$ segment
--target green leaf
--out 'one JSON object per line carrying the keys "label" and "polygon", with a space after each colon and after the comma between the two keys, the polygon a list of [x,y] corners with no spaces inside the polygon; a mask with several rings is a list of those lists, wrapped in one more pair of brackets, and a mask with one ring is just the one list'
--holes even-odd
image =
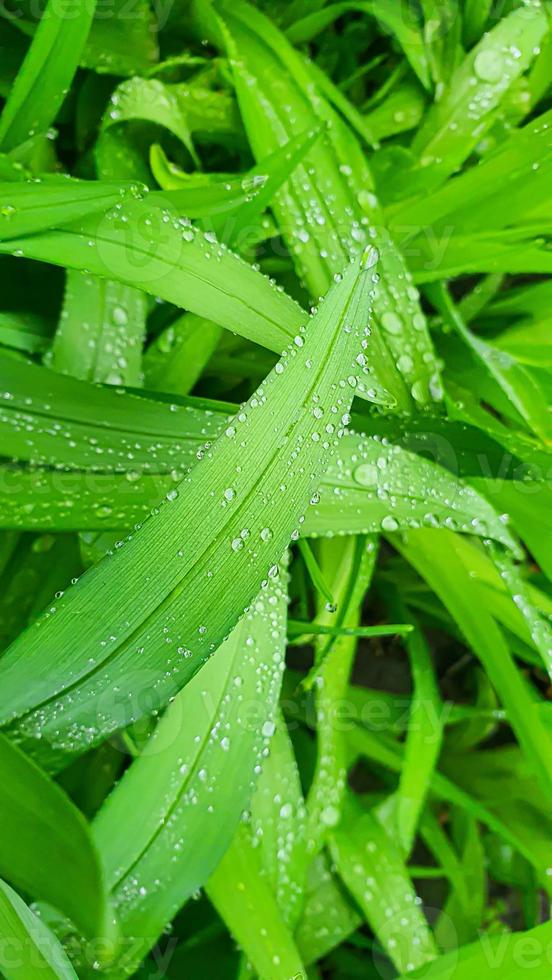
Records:
{"label": "green leaf", "polygon": [[[74,471],[90,469],[99,473],[123,473],[128,483],[136,482],[136,474],[156,472],[182,474],[184,468],[196,459],[196,454],[205,442],[219,436],[229,420],[229,415],[206,411],[202,402],[172,405],[105,387],[95,386],[32,364],[10,355],[0,353],[0,374],[5,412],[1,413],[3,453],[18,459],[54,467],[63,484],[62,467]],[[157,483],[157,497],[162,497],[166,483]],[[28,398],[29,390],[33,393],[30,404]],[[95,491],[93,482],[88,489]]]}
{"label": "green leaf", "polygon": [[[257,11],[239,2],[224,9],[225,40],[232,60],[236,88],[244,125],[257,160],[301,130],[323,124],[328,128],[276,198],[272,206],[298,270],[315,299],[324,294],[333,275],[341,269],[345,255],[359,253],[371,236],[376,238],[381,255],[379,270],[380,278],[374,300],[375,322],[372,335],[372,348],[367,355],[367,365],[376,381],[396,399],[397,407],[412,411],[415,404],[427,405],[440,398],[438,372],[422,313],[403,261],[382,224],[380,211],[362,151],[352,132],[319,92],[316,77],[279,31]],[[310,203],[306,208],[301,202],[306,195]],[[281,106],[288,106],[290,111],[282,112]],[[371,231],[372,222],[378,227]]]}
{"label": "green leaf", "polygon": [[67,276],[63,307],[57,332],[46,362],[54,370],[87,380],[120,385],[138,386],[141,379],[141,355],[145,330],[146,298],[143,293],[111,280],[102,280],[69,270]]}
{"label": "green leaf", "polygon": [[534,645],[541,657],[550,678],[552,679],[552,627],[549,620],[540,614],[538,609],[533,605],[528,587],[516,565],[505,556],[489,542],[488,547],[494,563],[514,603],[525,620]]}
{"label": "green leaf", "polygon": [[515,526],[531,553],[536,559],[548,578],[552,580],[552,533],[547,527],[546,517],[552,507],[552,491],[544,482],[514,480],[508,481],[493,480],[481,478],[473,480],[475,486],[489,499],[493,500],[498,508],[510,514]]}
{"label": "green leaf", "polygon": [[[252,607],[200,673],[174,700],[139,758],[132,764],[97,815],[92,829],[106,868],[106,874],[123,933],[132,940],[121,964],[127,972],[137,965],[182,904],[206,882],[231,842],[239,820],[250,799],[254,781],[274,727],[282,673],[285,638],[285,592],[276,580],[252,602]],[[150,696],[142,674],[142,700],[147,703]]]}
{"label": "green leaf", "polygon": [[391,960],[398,969],[412,970],[417,966],[428,963],[437,956],[437,949],[429,926],[416,900],[416,895],[399,852],[374,813],[362,811],[351,799],[340,825],[331,835],[331,852],[341,877],[361,908],[368,923]]}
{"label": "green leaf", "polygon": [[510,932],[502,931],[496,935],[483,934],[478,942],[454,951],[438,959],[428,968],[402,975],[401,980],[419,977],[429,980],[471,980],[475,975],[480,980],[492,980],[499,968],[501,980],[516,980],[523,966],[530,962],[533,977],[537,980],[546,980],[548,967],[540,953],[548,946],[552,932],[552,924],[548,922],[526,932]]}
{"label": "green leaf", "polygon": [[[537,473],[546,472],[550,462],[550,452],[526,433],[506,426],[493,414],[480,405],[478,395],[459,386],[448,380],[447,386],[449,413],[452,418],[460,420],[476,427],[492,438],[506,449],[511,456],[522,461],[530,470],[534,467]],[[520,470],[523,474],[523,465]]]}
{"label": "green leaf", "polygon": [[[403,229],[412,229],[411,234],[419,234],[420,226],[429,225],[435,227],[435,234],[449,232],[453,224],[455,236],[462,230],[487,232],[491,229],[527,223],[529,216],[544,218],[543,203],[535,191],[535,181],[539,180],[542,167],[546,181],[552,155],[548,129],[552,116],[550,110],[530,122],[521,129],[515,129],[494,151],[487,154],[474,166],[453,177],[432,193],[426,193],[391,206],[388,211],[391,228],[399,235]],[[504,193],[508,193],[509,208],[503,208]]]}
{"label": "green leaf", "polygon": [[305,975],[299,953],[279,911],[275,898],[266,880],[262,877],[256,852],[252,847],[243,829],[241,828],[207,886],[207,894],[232,934],[254,966],[256,972],[263,977],[270,977],[274,980],[288,980]]}
{"label": "green leaf", "polygon": [[417,238],[411,246],[405,246],[411,256],[409,264],[415,283],[421,284],[468,274],[487,273],[499,274],[550,273],[552,264],[546,242],[541,236],[544,229],[541,224],[535,227],[529,226],[504,230],[499,232],[444,235],[442,244],[431,235]]}
{"label": "green leaf", "polygon": [[[296,303],[210,235],[195,228],[163,199],[148,195],[145,200],[125,204],[72,226],[3,243],[0,250],[79,270],[134,286],[215,322],[280,353],[307,316]],[[39,186],[34,188],[37,204],[42,197],[43,189]]]}
{"label": "green leaf", "polygon": [[463,15],[463,38],[465,46],[469,48],[480,39],[490,14],[492,6],[492,0],[465,0]]}
{"label": "green leaf", "polygon": [[136,77],[122,83],[111,98],[110,106],[103,120],[105,129],[112,125],[131,120],[149,121],[166,128],[181,141],[188,151],[195,165],[199,167],[199,161],[193,143],[185,108],[178,96],[176,87],[166,85],[157,78],[147,79]]}
{"label": "green leaf", "polygon": [[264,762],[251,803],[251,842],[261,855],[261,873],[269,882],[284,921],[289,928],[294,929],[300,916],[307,869],[310,859],[305,847],[306,827],[306,812],[298,769],[292,744],[282,716],[278,715],[276,722],[276,729],[270,741],[268,755]]}
{"label": "green leaf", "polygon": [[[38,767],[4,736],[0,734],[0,794],[2,813],[2,834],[0,842],[0,868],[2,875],[8,878],[19,888],[36,898],[50,902],[66,913],[87,936],[105,935],[105,930],[113,931],[106,900],[102,868],[88,828],[81,814],[61,789],[46,776]],[[58,874],[58,868],[63,868],[63,875]]]}
{"label": "green leaf", "polygon": [[501,633],[492,618],[481,605],[456,549],[456,538],[449,533],[424,530],[409,533],[405,544],[398,544],[398,549],[428,582],[455,619],[467,640],[481,660],[507,711],[510,722],[527,758],[527,762],[536,772],[545,792],[550,792],[552,774],[550,733],[542,722],[537,692],[530,689],[516,667]]}
{"label": "green leaf", "polygon": [[[100,737],[146,712],[131,670],[137,659],[148,674],[148,688],[154,686],[155,705],[160,706],[177,692],[217,647],[268,577],[278,574],[278,563],[293,531],[298,528],[341,431],[340,417],[349,410],[354,390],[355,355],[364,335],[374,258],[372,250],[363,262],[351,264],[326,298],[307,331],[299,335],[270,375],[182,483],[169,492],[163,506],[114,554],[90,570],[2,657],[4,724],[19,718],[18,730],[40,747],[48,743],[66,751],[81,751]],[[75,616],[81,625],[77,650],[72,644]],[[332,426],[332,434],[321,429],[320,411]],[[243,442],[239,465],[236,470],[235,447]],[[17,648],[19,641],[25,645],[25,658],[21,661]],[[188,659],[177,652],[179,646],[192,652]],[[104,609],[101,622],[97,616],[98,602]],[[234,587],[226,588],[230,568]]]}
{"label": "green leaf", "polygon": [[377,531],[393,532],[410,527],[439,526],[474,534],[494,537],[518,553],[518,547],[496,512],[482,496],[475,496],[471,488],[442,467],[398,447],[384,444],[378,437],[368,438],[351,434],[342,441],[339,454],[330,466],[320,498],[309,515],[308,531],[312,534],[323,533],[329,527],[342,533],[367,533]]}
{"label": "green leaf", "polygon": [[70,963],[62,947],[46,926],[25,904],[21,898],[4,882],[0,880],[0,934],[2,938],[2,952],[0,952],[0,968],[6,980],[67,980],[76,980],[77,976]]}
{"label": "green leaf", "polygon": [[[537,872],[541,886],[548,891],[550,887],[549,877],[546,872],[547,859],[543,857],[542,847],[534,835],[523,833],[523,825],[518,826],[497,816],[489,806],[439,772],[434,772],[431,778],[431,792],[438,798],[461,808],[493,830],[497,835],[527,859]],[[351,750],[351,763],[363,756],[392,771],[400,773],[402,766],[402,747],[393,739],[383,734],[376,734],[356,724],[346,736]]]}
{"label": "green leaf", "polygon": [[116,205],[128,196],[134,197],[142,191],[137,183],[102,181],[83,181],[70,178],[50,176],[40,180],[8,182],[0,182],[0,240],[7,241],[38,232],[85,217],[96,212],[102,212]]}
{"label": "green leaf", "polygon": [[416,135],[411,148],[420,158],[422,166],[432,168],[434,183],[438,183],[455,171],[465,160],[495,120],[497,109],[513,84],[530,65],[548,29],[547,17],[540,0],[531,0],[505,17],[470,51],[451,77],[447,91],[435,105]]}
{"label": "green leaf", "polygon": [[[317,645],[314,673],[316,695],[315,700],[317,720],[317,751],[316,764],[307,799],[308,817],[308,849],[312,856],[319,851],[332,827],[338,825],[346,782],[346,748],[343,734],[338,721],[341,704],[346,695],[357,647],[357,638],[343,634],[333,641],[319,641]],[[334,610],[320,609],[317,618],[321,626],[335,626],[344,629],[357,627],[360,621],[361,606],[373,572],[377,555],[377,544],[374,539],[357,538],[345,538],[339,542],[332,540],[321,542],[321,560],[324,571],[330,576],[335,594]]]}
{"label": "green leaf", "polygon": [[[409,656],[414,687],[411,704],[405,745],[404,760],[396,796],[394,800],[399,841],[404,854],[408,856],[411,852],[415,841],[417,828],[429,788],[432,774],[436,767],[441,747],[443,732],[443,706],[438,689],[433,662],[428,645],[419,626],[403,640]],[[389,605],[393,614],[407,615],[405,606],[397,596],[392,594]]]}
{"label": "green leaf", "polygon": [[347,2],[330,4],[319,11],[307,15],[293,24],[286,32],[288,38],[295,44],[310,40],[317,33],[349,11],[366,14],[373,17],[380,22],[383,29],[395,35],[414,71],[426,89],[430,87],[429,68],[421,34],[413,16],[408,12],[401,10],[390,0],[381,0],[377,3],[359,2]]}
{"label": "green leaf", "polygon": [[330,868],[330,863],[325,853],[321,852],[312,862],[307,879],[307,887],[302,917],[296,932],[296,941],[305,965],[312,963],[324,956],[357,929],[363,920],[356,907],[348,897],[342,885]]}
{"label": "green leaf", "polygon": [[155,31],[156,19],[147,0],[134,0],[131,11],[126,0],[113,0],[109,8],[109,17],[105,16],[107,12],[100,7],[92,22],[89,34],[80,58],[80,66],[111,75],[130,75],[147,71],[158,59],[158,45]]}
{"label": "green leaf", "polygon": [[467,327],[444,285],[436,285],[430,290],[430,295],[448,323],[459,335],[482,366],[499,386],[527,424],[543,442],[552,437],[552,428],[549,409],[544,393],[528,370],[507,353],[482,340]]}
{"label": "green leaf", "polygon": [[0,148],[5,151],[11,150],[37,133],[45,133],[54,120],[75,74],[91,23],[95,7],[95,0],[77,0],[69,18],[54,0],[50,0],[43,14],[42,19],[16,78],[14,85],[0,117]]}

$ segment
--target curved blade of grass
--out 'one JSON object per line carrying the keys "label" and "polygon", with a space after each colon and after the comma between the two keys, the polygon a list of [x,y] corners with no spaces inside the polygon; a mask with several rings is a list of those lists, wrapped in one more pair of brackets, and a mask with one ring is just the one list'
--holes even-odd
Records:
{"label": "curved blade of grass", "polygon": [[[0,735],[0,802],[2,813],[2,833],[0,841],[0,868],[2,875],[8,878],[19,888],[36,898],[50,902],[66,913],[87,936],[103,935],[106,928],[111,930],[105,892],[102,868],[87,825],[82,815],[62,790],[13,744],[4,735]],[[63,866],[63,876],[56,873]]]}
{"label": "curved blade of grass", "polygon": [[206,411],[202,404],[173,405],[98,386],[93,386],[24,361],[13,356],[0,353],[0,385],[2,392],[2,450],[4,454],[32,463],[56,467],[62,479],[61,468],[130,473],[130,482],[135,482],[137,473],[178,471],[194,460],[197,452],[205,442],[220,435],[230,416]]}
{"label": "curved blade of grass", "polygon": [[396,968],[410,970],[429,962],[437,956],[437,950],[433,936],[425,918],[416,901],[416,894],[399,852],[374,813],[362,811],[350,795],[340,826],[333,831],[330,840],[331,853],[340,875],[360,906],[370,926]]}
{"label": "curved blade of grass", "polygon": [[[260,12],[245,4],[235,3],[224,9],[224,31],[233,66],[236,89],[246,130],[255,156],[260,158],[293,136],[295,131],[323,124],[329,127],[275,198],[272,206],[299,273],[314,298],[324,294],[333,274],[342,267],[344,254],[357,253],[371,237],[376,237],[381,255],[379,270],[381,277],[375,293],[372,347],[366,362],[376,381],[396,399],[397,407],[411,411],[416,403],[426,405],[440,398],[437,367],[418,301],[402,258],[384,228],[365,159],[353,133],[319,93],[316,78],[280,32]],[[302,204],[308,195],[309,206]],[[378,227],[370,229],[371,221]]]}
{"label": "curved blade of grass", "polygon": [[174,700],[141,755],[130,767],[100,810],[93,825],[95,839],[105,865],[121,927],[127,938],[132,937],[132,962],[124,958],[125,971],[139,962],[183,903],[205,883],[229,845],[243,810],[248,805],[256,775],[274,727],[285,649],[285,591],[276,580],[256,598],[249,611],[205,667]]}
{"label": "curved blade of grass", "polygon": [[[492,556],[492,560],[474,543],[465,539],[455,541],[457,551],[475,586],[483,589],[484,598],[479,600],[485,603],[492,616],[512,634],[535,648],[537,652],[542,648],[538,660],[529,661],[540,665],[539,661],[547,660],[546,647],[546,622],[540,622],[541,618],[549,620],[552,614],[552,603],[547,595],[540,589],[536,588],[523,578],[523,572],[511,566],[506,557],[499,554],[487,543],[487,550]],[[518,598],[512,602],[513,595]]]}
{"label": "curved blade of grass", "polygon": [[[180,190],[189,190],[190,192],[206,190],[216,193],[221,191],[224,181],[233,184],[232,190],[239,196],[238,190],[244,191],[240,182],[236,179],[239,175],[229,173],[217,172],[186,171],[168,158],[161,144],[153,143],[149,151],[149,161],[152,172],[160,187],[165,191]],[[193,216],[188,211],[188,216]]]}
{"label": "curved blade of grass", "polygon": [[75,74],[95,10],[95,0],[77,0],[69,17],[55,0],[50,0],[45,10],[33,40],[17,76],[12,90],[0,117],[0,150],[8,151],[25,142],[29,137],[46,131],[54,120]]}
{"label": "curved blade of grass", "polygon": [[182,207],[187,216],[192,218],[201,217],[236,208],[245,201],[247,192],[243,178],[237,180],[237,175],[203,173],[198,171],[188,172],[181,169],[174,163],[170,162],[161,146],[154,143],[150,148],[149,161],[154,177],[165,193],[165,197]]}
{"label": "curved blade of grass", "polygon": [[[414,631],[405,637],[404,642],[409,658],[413,682],[413,691],[407,730],[403,763],[397,793],[394,799],[399,843],[404,854],[409,857],[414,844],[418,825],[429,788],[431,777],[436,767],[441,747],[443,734],[443,707],[436,681],[434,666],[426,640],[417,623]],[[397,593],[392,593],[388,603],[392,616],[399,615],[406,619],[410,615]]]}
{"label": "curved blade of grass", "polygon": [[389,532],[410,527],[439,526],[484,536],[488,533],[518,554],[519,547],[492,506],[469,486],[442,467],[398,447],[385,445],[377,438],[366,438],[351,434],[342,441],[339,454],[330,466],[322,487],[320,499],[310,511],[305,532],[314,535],[327,532],[328,528],[341,533],[368,533],[381,530]]}
{"label": "curved blade of grass", "polygon": [[269,745],[269,753],[263,764],[263,768],[251,801],[251,842],[260,854],[261,872],[268,880],[283,919],[287,926],[293,930],[297,923],[301,912],[307,867],[309,860],[305,849],[306,813],[299,772],[292,744],[282,716],[277,715],[276,728]]}
{"label": "curved blade of grass", "polygon": [[[308,820],[307,846],[310,854],[315,855],[323,845],[330,829],[339,823],[347,773],[345,744],[338,718],[341,704],[346,695],[357,646],[357,637],[343,635],[333,641],[318,641],[316,652],[316,677],[317,753],[315,770],[307,798]],[[329,541],[321,543],[321,559],[323,569],[330,579],[335,595],[336,612],[320,611],[317,618],[321,625],[329,624],[347,628],[358,626],[360,622],[361,605],[373,572],[377,555],[376,540],[359,537],[345,539],[341,542]]]}
{"label": "curved blade of grass", "polygon": [[330,868],[328,859],[325,852],[321,852],[311,864],[308,874],[304,910],[295,935],[297,945],[305,964],[314,963],[343,942],[362,923],[362,917],[353,903],[348,898],[345,890]]}
{"label": "curved blade of grass", "polygon": [[193,314],[182,314],[165,329],[147,348],[143,357],[143,363],[146,387],[181,394],[189,392],[199,378],[219,343],[222,333],[222,328],[211,321]]}
{"label": "curved blade of grass", "polygon": [[455,536],[449,533],[424,530],[409,533],[405,543],[397,543],[397,549],[416,568],[450,611],[474,651],[478,655],[506,710],[513,729],[525,754],[528,764],[535,770],[545,792],[550,794],[552,783],[552,746],[551,735],[542,721],[536,693],[529,688],[516,666],[500,631],[492,618],[481,605],[456,550]]}
{"label": "curved blade of grass", "polygon": [[298,549],[301,556],[307,573],[315,592],[321,597],[326,598],[326,603],[331,606],[335,605],[334,597],[315,556],[308,542],[300,539],[298,542]]}
{"label": "curved blade of grass", "polygon": [[[407,980],[418,977],[427,980],[472,980],[475,975],[480,980],[493,980],[499,968],[501,980],[517,980],[520,972],[520,949],[535,951],[547,948],[552,937],[552,924],[547,922],[527,932],[506,932],[495,935],[484,933],[477,942],[460,948],[440,957],[430,966],[402,975],[400,980]],[[537,980],[547,980],[548,965],[538,959],[534,959],[531,952],[532,964],[532,975]],[[527,962],[524,954],[522,962]]]}
{"label": "curved blade of grass", "polygon": [[[215,322],[280,353],[304,321],[306,316],[299,306],[264,277],[210,236],[197,230],[164,201],[158,202],[149,195],[145,200],[126,203],[102,215],[63,229],[11,240],[0,245],[0,252],[13,253],[116,280],[141,289]],[[42,196],[38,187],[37,198]]]}
{"label": "curved blade of grass", "polygon": [[483,340],[468,328],[450,296],[446,286],[442,283],[432,286],[429,294],[446,321],[458,334],[482,366],[491,376],[512,403],[527,424],[543,442],[552,437],[549,406],[544,393],[528,370],[508,354]]}
{"label": "curved blade of grass", "polygon": [[545,668],[552,681],[552,627],[549,620],[541,615],[536,607],[532,603],[527,584],[520,573],[519,569],[490,542],[488,542],[488,547],[491,557],[517,608],[525,619],[534,645],[541,657]]}
{"label": "curved blade of grass", "polygon": [[422,166],[432,169],[432,183],[437,184],[451,174],[464,162],[494,121],[501,102],[513,84],[530,65],[548,29],[547,17],[540,0],[531,0],[505,17],[470,51],[451,77],[447,91],[429,114],[414,138],[412,149],[420,157]]}
{"label": "curved blade of grass", "polygon": [[[542,887],[549,890],[550,884],[542,857],[542,849],[533,847],[533,840],[518,833],[517,829],[495,815],[489,807],[439,772],[434,772],[431,778],[431,791],[436,797],[461,808],[495,832],[507,843],[527,859],[537,872]],[[402,766],[402,746],[393,739],[381,734],[376,734],[365,728],[356,725],[347,735],[353,762],[360,756],[364,756],[394,772],[400,773]]]}
{"label": "curved blade of grass", "polygon": [[4,882],[0,880],[0,968],[6,980],[77,980],[77,975],[58,940],[42,921],[34,914],[17,894]]}
{"label": "curved blade of grass", "polygon": [[199,131],[208,133],[211,140],[217,135],[232,135],[234,141],[241,128],[234,100],[228,92],[215,91],[192,84],[166,84],[158,78],[133,77],[122,83],[111,96],[109,107],[103,119],[103,128],[107,129],[114,125],[135,120],[151,122],[168,130],[186,147],[195,166],[200,169],[200,162],[193,141],[193,134]]}
{"label": "curved blade of grass", "polygon": [[[265,381],[191,473],[167,495],[167,501],[121,549],[89,571],[49,611],[6,652],[0,665],[3,684],[4,724],[18,717],[20,730],[40,745],[49,742],[68,751],[78,751],[145,712],[132,671],[138,661],[159,707],[184,686],[236,622],[267,576],[277,575],[279,558],[303,515],[341,431],[340,414],[348,412],[355,388],[355,353],[364,334],[374,258],[372,250],[364,260],[350,265],[324,301],[307,332],[298,337]],[[332,434],[320,430],[320,412],[332,423]],[[78,648],[73,645],[75,616],[80,623]],[[25,660],[18,655],[19,642],[25,646]],[[235,447],[242,444],[237,468]],[[234,583],[230,593],[227,587],[229,573]]]}
{"label": "curved blade of grass", "polygon": [[262,877],[256,852],[252,847],[244,829],[240,828],[232,844],[209,881],[206,890],[209,898],[259,975],[274,980],[289,980],[294,977],[304,977],[303,964],[292,937],[285,924],[273,894],[266,879]]}
{"label": "curved blade of grass", "polygon": [[[520,201],[520,223],[525,223],[532,209],[542,216],[543,203],[538,194],[533,198],[533,187],[540,168],[547,165],[551,156],[549,128],[552,118],[552,113],[548,110],[521,129],[516,129],[492,152],[485,155],[477,165],[450,179],[436,190],[391,206],[387,211],[390,227],[399,233],[402,228],[430,225],[453,224],[455,235],[464,230],[488,231],[492,227],[512,226],[518,216],[511,206]],[[510,207],[503,209],[504,193],[508,193]]]}
{"label": "curved blade of grass", "polygon": [[146,315],[146,298],[143,293],[117,282],[95,278],[82,273],[68,270],[64,299],[59,326],[46,362],[54,370],[86,380],[121,385],[138,386],[141,378],[141,357]]}
{"label": "curved blade of grass", "polygon": [[474,479],[474,485],[484,493],[489,499],[493,499],[498,508],[510,514],[518,532],[548,578],[552,580],[552,529],[547,527],[548,515],[552,509],[552,491],[546,484],[520,480],[504,481],[481,479]]}
{"label": "curved blade of grass", "polygon": [[495,414],[488,411],[480,403],[480,399],[471,391],[456,385],[452,381],[448,381],[447,386],[449,415],[454,419],[461,419],[488,435],[501,445],[516,459],[520,460],[530,468],[535,468],[536,473],[547,472],[550,464],[550,453],[545,450],[542,444],[531,438],[527,433],[513,429],[505,425],[497,418]]}
{"label": "curved blade of grass", "polygon": [[90,214],[107,210],[129,196],[134,197],[143,192],[141,186],[136,183],[124,182],[75,180],[68,177],[49,177],[37,180],[0,182],[0,240],[5,241],[41,231],[69,222],[83,218]]}
{"label": "curved blade of grass", "polygon": [[186,113],[177,95],[178,86],[165,85],[160,79],[134,77],[122,83],[111,96],[110,106],[104,117],[103,124],[105,128],[130,120],[150,121],[167,129],[182,142],[188,151],[195,165],[199,168],[200,162],[194,147]]}

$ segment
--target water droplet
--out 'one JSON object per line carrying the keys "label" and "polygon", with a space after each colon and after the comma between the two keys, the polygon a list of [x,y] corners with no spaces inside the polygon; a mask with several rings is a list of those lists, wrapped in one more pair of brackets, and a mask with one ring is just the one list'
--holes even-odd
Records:
{"label": "water droplet", "polygon": [[402,332],[403,325],[400,316],[393,312],[389,311],[382,314],[381,321],[382,326],[389,334],[397,335]]}
{"label": "water droplet", "polygon": [[112,318],[115,324],[121,326],[125,326],[128,322],[128,315],[126,311],[123,307],[119,306],[114,306],[112,313]]}
{"label": "water droplet", "polygon": [[329,805],[324,807],[320,814],[320,818],[323,824],[328,827],[333,827],[338,824],[340,817],[338,809],[334,805]]}
{"label": "water droplet", "polygon": [[474,70],[479,79],[485,82],[494,83],[501,80],[503,73],[503,60],[501,56],[497,51],[488,50],[486,51],[481,51],[476,55],[474,63]]}

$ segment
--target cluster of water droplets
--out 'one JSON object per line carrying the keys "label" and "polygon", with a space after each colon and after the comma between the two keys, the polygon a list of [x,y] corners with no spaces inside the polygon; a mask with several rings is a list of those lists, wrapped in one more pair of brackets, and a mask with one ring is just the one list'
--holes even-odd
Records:
{"label": "cluster of water droplets", "polygon": [[308,534],[389,532],[426,527],[441,527],[481,536],[492,535],[511,547],[513,541],[506,527],[508,515],[498,515],[489,503],[470,486],[443,468],[393,444],[383,436],[363,437],[349,432],[341,442],[339,453],[331,463],[321,485],[321,503],[308,514],[305,530]]}
{"label": "cluster of water droplets", "polygon": [[[175,699],[146,749],[146,755],[163,758],[166,771],[165,785],[154,805],[159,818],[152,831],[145,859],[129,869],[120,866],[117,873],[121,880],[115,895],[117,909],[123,922],[135,922],[151,902],[164,904],[165,919],[169,921],[185,899],[182,888],[191,894],[205,882],[206,866],[213,869],[231,838],[261,770],[275,726],[274,720],[284,667],[286,598],[282,581],[276,581],[255,600],[246,616],[205,667]],[[151,876],[150,867],[166,865],[163,881]],[[124,779],[118,789],[120,806],[124,808],[126,788]]]}

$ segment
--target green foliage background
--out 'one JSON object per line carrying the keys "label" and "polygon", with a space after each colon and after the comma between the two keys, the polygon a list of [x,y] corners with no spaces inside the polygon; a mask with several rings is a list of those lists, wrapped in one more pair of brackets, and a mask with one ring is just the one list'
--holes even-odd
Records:
{"label": "green foliage background", "polygon": [[461,980],[551,976],[552,661],[551,454],[552,7],[546,0],[369,2],[184,0],[166,3],[16,0],[0,13],[0,688],[0,972],[9,980],[104,977],[311,980],[414,976]]}

